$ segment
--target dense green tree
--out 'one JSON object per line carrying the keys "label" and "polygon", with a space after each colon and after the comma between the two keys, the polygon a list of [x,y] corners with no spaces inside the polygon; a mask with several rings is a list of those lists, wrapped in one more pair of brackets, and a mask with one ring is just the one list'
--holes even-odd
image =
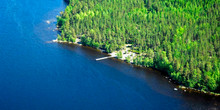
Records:
{"label": "dense green tree", "polygon": [[132,44],[132,51],[140,55],[133,59],[133,63],[139,65],[157,68],[167,72],[171,77],[180,83],[190,87],[211,91],[220,92],[220,75],[219,71],[220,65],[220,48],[219,7],[219,0],[141,0],[66,0],[69,2],[69,6],[57,17],[57,25],[62,34],[58,36],[58,40],[70,41],[73,42],[76,37],[82,36],[82,41],[83,45],[91,46],[91,47],[104,49],[108,52],[119,50],[126,44]]}

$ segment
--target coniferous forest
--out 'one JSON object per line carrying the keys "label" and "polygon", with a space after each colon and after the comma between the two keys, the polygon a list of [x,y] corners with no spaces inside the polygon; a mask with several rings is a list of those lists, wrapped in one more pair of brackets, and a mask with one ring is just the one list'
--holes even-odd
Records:
{"label": "coniferous forest", "polygon": [[207,91],[220,92],[220,74],[219,70],[220,66],[220,17],[219,15],[220,5],[220,0],[69,0],[69,6],[66,7],[65,11],[60,13],[61,15],[57,17],[58,22],[56,22],[61,33],[58,37],[58,40],[73,42],[75,42],[76,37],[81,36],[83,45],[104,49],[108,52],[119,50],[126,44],[132,44],[132,51],[139,54],[134,60],[134,64],[148,67],[152,67],[167,72],[171,78],[186,86]]}

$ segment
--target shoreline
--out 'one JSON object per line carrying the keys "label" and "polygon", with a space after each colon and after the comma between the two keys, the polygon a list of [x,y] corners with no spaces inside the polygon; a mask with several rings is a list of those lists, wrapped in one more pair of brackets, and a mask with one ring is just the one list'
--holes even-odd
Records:
{"label": "shoreline", "polygon": [[[128,64],[129,64],[139,67],[146,68],[148,68],[143,66],[137,65],[136,66],[133,62],[133,59],[138,55],[133,52],[128,52],[129,50],[130,49],[125,47],[132,45],[130,44],[126,44],[123,48],[122,50],[116,51],[110,53],[106,53],[112,58],[115,58]],[[168,77],[165,78],[170,82],[172,82],[172,83],[177,85],[175,89],[174,87],[174,91],[178,91],[178,89],[179,89],[185,92],[192,93],[196,93],[198,94],[211,96],[220,97],[220,93],[211,92],[209,91],[205,91],[193,88],[188,87],[175,83],[173,83],[177,81],[173,80],[169,75]],[[52,42],[57,43],[63,43],[74,44],[79,46],[83,46],[81,42],[81,41],[82,40],[77,37],[75,42],[61,41],[57,39],[53,40],[52,41]],[[122,58],[118,58],[117,53],[118,52],[122,51],[120,52],[122,52]],[[131,58],[130,62],[126,61],[126,57],[129,57],[127,56],[131,56]],[[105,50],[99,48],[99,49],[96,50],[100,50],[103,54],[105,51]],[[90,47],[89,45],[88,47]],[[155,69],[154,67],[153,69]]]}

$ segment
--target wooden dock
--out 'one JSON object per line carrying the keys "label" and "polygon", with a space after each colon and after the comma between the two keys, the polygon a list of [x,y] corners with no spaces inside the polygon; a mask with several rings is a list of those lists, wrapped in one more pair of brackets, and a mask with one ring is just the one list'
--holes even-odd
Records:
{"label": "wooden dock", "polygon": [[115,57],[117,56],[109,56],[107,57],[97,58],[96,61],[102,60]]}

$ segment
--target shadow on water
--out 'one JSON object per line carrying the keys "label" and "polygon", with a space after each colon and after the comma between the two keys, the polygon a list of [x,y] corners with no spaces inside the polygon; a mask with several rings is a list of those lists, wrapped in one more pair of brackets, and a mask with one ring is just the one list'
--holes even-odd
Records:
{"label": "shadow on water", "polygon": [[[107,59],[95,62],[100,63],[106,65],[115,69],[121,73],[122,73],[129,76],[134,77],[145,82],[154,92],[173,98],[180,100],[184,100],[183,105],[182,103],[182,108],[185,109],[191,108],[192,109],[212,109],[216,110],[219,109],[220,103],[220,98],[218,97],[201,94],[200,94],[193,92],[186,92],[182,90],[174,91],[174,89],[179,85],[174,84],[168,80],[166,74],[165,74],[151,68],[147,68],[135,66],[131,64],[126,63],[123,61],[114,58],[108,59]],[[84,56],[90,60],[95,61],[96,58],[104,57],[108,55],[107,54],[93,48],[85,46],[80,46],[72,44],[57,44],[61,47],[77,53],[78,54]]]}
{"label": "shadow on water", "polygon": [[[110,98],[110,96],[124,95],[125,91],[134,91],[128,94],[132,94],[135,98],[139,96],[145,101],[143,106],[158,106],[159,103],[161,107],[162,105],[170,106],[175,106],[171,103],[178,103],[178,108],[187,109],[218,109],[218,106],[220,106],[220,100],[215,97],[205,96],[193,93],[184,92],[180,90],[174,92],[174,87],[178,86],[170,82],[169,81],[164,74],[158,71],[148,68],[137,67],[114,58],[98,61],[94,59],[106,56],[108,55],[99,51],[95,49],[88,47],[69,44],[58,44],[54,43],[48,44],[44,42],[50,41],[56,38],[57,33],[58,32],[54,31],[56,23],[56,15],[59,15],[60,11],[65,9],[66,4],[62,2],[58,8],[55,8],[45,14],[38,22],[34,27],[33,32],[36,36],[32,36],[27,40],[30,42],[39,42],[36,44],[32,44],[32,43],[27,46],[34,45],[32,50],[34,54],[29,53],[31,57],[38,58],[39,61],[44,57],[49,63],[43,61],[38,63],[43,65],[43,70],[47,70],[46,74],[52,71],[59,75],[58,77],[52,73],[50,77],[60,81],[59,83],[54,82],[55,84],[65,83],[61,87],[65,88],[65,85],[70,85],[64,90],[59,88],[55,85],[53,89],[52,87],[54,93],[58,92],[56,95],[50,97],[56,97],[58,95],[62,95],[67,93],[73,89],[74,92],[70,93],[66,99],[69,102],[73,101],[67,98],[70,96],[76,97],[79,101],[85,94],[90,94],[90,92],[99,92],[96,97],[94,95],[94,100],[98,102],[97,99],[102,100],[99,96],[105,96],[104,101],[108,99],[104,93],[108,93]],[[99,81],[102,83],[108,83],[104,80],[111,80],[110,83],[116,83],[116,86],[121,86],[117,88],[128,87],[123,91],[117,92],[108,88],[103,90],[104,86],[100,91],[98,90],[94,90],[90,86],[98,85]],[[75,81],[75,83],[82,81],[82,86],[86,86],[83,88],[78,85],[74,85],[77,90],[73,88],[67,88],[73,85],[72,81]],[[90,66],[86,69],[91,69],[91,73],[86,72],[84,73],[79,69],[83,69],[88,65],[81,61],[85,61]],[[82,64],[75,67],[76,71],[71,69],[76,65],[72,63],[82,62]],[[136,100],[131,100],[134,102],[126,102],[126,104],[141,103]],[[69,104],[72,105],[88,104],[84,102],[85,103],[81,103]],[[113,88],[111,84],[102,84],[105,86],[112,87]],[[108,102],[113,102],[120,103],[120,98],[118,102],[111,100]],[[48,88],[54,84],[52,83],[48,83]],[[47,60],[51,57],[58,60]],[[83,82],[88,82],[92,84],[87,84],[83,85]],[[100,67],[98,66],[103,67],[98,71],[95,70]],[[92,91],[85,91],[90,89],[85,89],[90,87]],[[76,94],[79,90],[79,97],[76,96]],[[38,87],[43,88],[44,84],[43,84]],[[54,103],[53,100],[49,100],[44,103],[51,101]],[[80,60],[74,58],[74,57],[81,58]],[[100,74],[95,74],[95,72],[100,72]],[[48,19],[51,23],[47,24]],[[54,71],[47,68],[51,67]],[[40,49],[35,47],[39,45]],[[60,65],[63,68],[59,70]],[[58,99],[62,98],[64,96],[60,96]],[[43,78],[39,75],[39,79]],[[59,91],[63,90],[63,93],[59,92]],[[27,84],[25,83],[21,83],[22,85]],[[79,60],[75,62],[72,60]],[[62,66],[66,64],[69,66]],[[73,80],[75,76],[77,79]],[[69,81],[68,84],[64,82]],[[52,92],[48,90],[47,93]],[[125,95],[125,100],[126,99],[127,95]],[[96,89],[100,89],[98,86]],[[65,77],[67,74],[68,78]],[[42,103],[36,102],[37,104]],[[59,68],[57,69],[53,67],[55,67]],[[67,70],[62,70],[64,68]],[[37,81],[36,85],[39,83]],[[153,105],[146,105],[151,104]]]}

